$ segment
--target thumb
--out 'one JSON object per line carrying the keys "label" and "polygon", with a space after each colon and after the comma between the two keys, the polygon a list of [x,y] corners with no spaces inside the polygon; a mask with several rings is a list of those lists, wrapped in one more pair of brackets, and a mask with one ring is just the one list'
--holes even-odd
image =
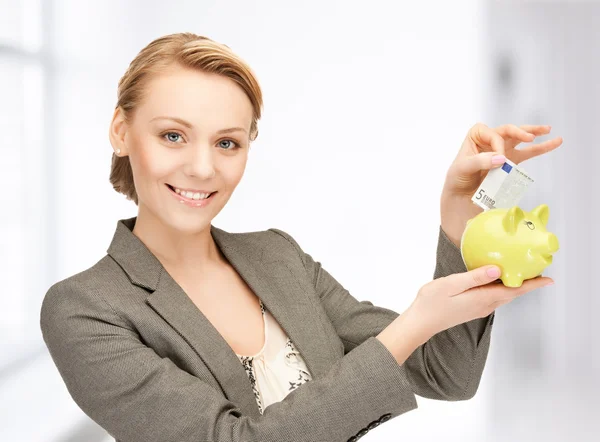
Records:
{"label": "thumb", "polygon": [[482,170],[488,170],[501,166],[506,160],[506,156],[494,152],[484,152],[466,158],[456,164],[456,171],[458,175],[467,176],[476,174]]}
{"label": "thumb", "polygon": [[498,266],[492,265],[484,266],[466,272],[454,274],[447,277],[452,279],[451,283],[457,295],[458,294],[472,288],[490,283],[498,279],[501,274],[501,270]]}

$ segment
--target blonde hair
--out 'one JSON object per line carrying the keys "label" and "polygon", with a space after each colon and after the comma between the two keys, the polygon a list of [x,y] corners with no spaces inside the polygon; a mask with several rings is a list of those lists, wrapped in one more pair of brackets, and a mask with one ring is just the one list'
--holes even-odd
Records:
{"label": "blonde hair", "polygon": [[[254,141],[258,134],[257,124],[261,116],[262,102],[262,92],[257,80],[250,67],[226,45],[214,41],[206,37],[187,32],[167,35],[156,39],[150,43],[138,53],[118,83],[118,100],[115,109],[121,108],[126,122],[131,122],[137,106],[141,103],[148,80],[175,65],[199,70],[203,72],[217,74],[231,79],[242,88],[248,97],[253,108],[253,117],[250,129],[250,140]],[[132,169],[128,156],[119,157],[113,153],[110,176],[110,181],[114,189],[138,204],[138,199],[134,184]]]}

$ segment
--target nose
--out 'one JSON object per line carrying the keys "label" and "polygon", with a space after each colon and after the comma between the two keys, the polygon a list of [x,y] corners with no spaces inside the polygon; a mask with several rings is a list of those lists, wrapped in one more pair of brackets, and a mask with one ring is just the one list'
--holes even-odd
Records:
{"label": "nose", "polygon": [[196,177],[202,179],[207,179],[213,177],[215,174],[215,166],[210,147],[199,147],[192,150],[188,159],[185,165],[185,173],[189,176]]}
{"label": "nose", "polygon": [[550,253],[554,253],[558,251],[559,247],[559,244],[558,239],[555,234],[549,233],[548,236],[548,242],[547,242]]}

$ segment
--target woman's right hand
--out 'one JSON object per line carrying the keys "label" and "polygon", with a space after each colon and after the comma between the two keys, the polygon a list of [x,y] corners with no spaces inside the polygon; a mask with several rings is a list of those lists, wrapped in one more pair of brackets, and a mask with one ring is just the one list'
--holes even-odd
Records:
{"label": "woman's right hand", "polygon": [[436,279],[426,284],[420,289],[416,298],[404,314],[413,327],[417,327],[420,336],[425,336],[427,340],[437,333],[465,322],[488,316],[498,307],[508,303],[522,295],[554,282],[551,278],[541,276],[524,281],[521,287],[506,287],[499,278],[501,269],[493,265],[487,265],[466,272],[453,274]]}

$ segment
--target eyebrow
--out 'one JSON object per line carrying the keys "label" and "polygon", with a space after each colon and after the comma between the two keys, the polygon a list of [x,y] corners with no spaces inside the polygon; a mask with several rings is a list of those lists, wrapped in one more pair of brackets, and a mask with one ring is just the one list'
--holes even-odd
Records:
{"label": "eyebrow", "polygon": [[[155,120],[163,119],[170,120],[174,121],[186,127],[191,129],[193,127],[192,124],[182,119],[175,117],[163,116],[159,116],[150,120],[151,122]],[[246,129],[239,127],[231,127],[233,128],[222,129],[216,132],[220,134],[225,133],[229,133],[239,131],[247,132]]]}

